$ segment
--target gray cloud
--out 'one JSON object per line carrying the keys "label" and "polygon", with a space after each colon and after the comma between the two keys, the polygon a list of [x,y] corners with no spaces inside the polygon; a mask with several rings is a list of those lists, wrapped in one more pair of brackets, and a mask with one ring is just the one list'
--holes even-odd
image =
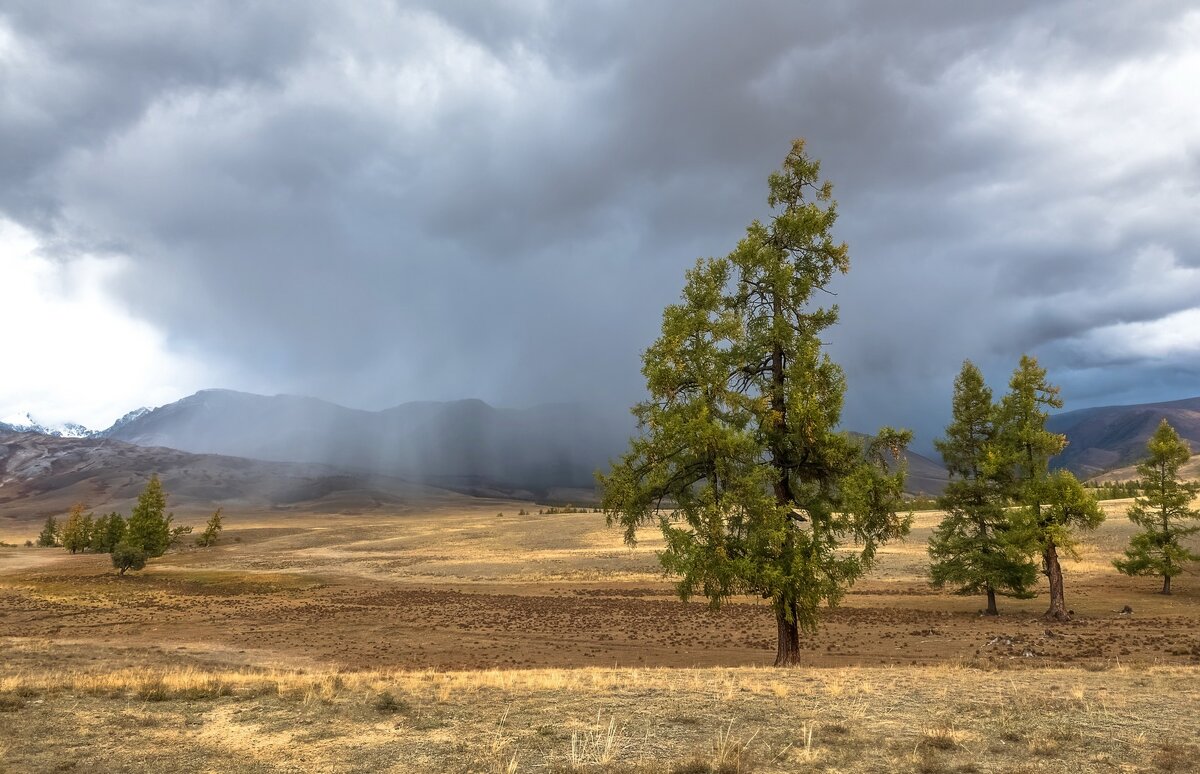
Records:
{"label": "gray cloud", "polygon": [[854,268],[837,286],[844,319],[832,342],[851,379],[846,423],[864,429],[883,422],[914,425],[927,441],[945,420],[952,377],[966,356],[978,361],[999,387],[1022,350],[1040,353],[1072,405],[1194,393],[1195,360],[1105,353],[1090,334],[1118,322],[1152,323],[1196,304],[1200,194],[1200,127],[1195,108],[1173,103],[1200,72],[1189,32],[1200,32],[1200,17],[1185,4],[993,3],[697,4],[379,3],[338,5],[199,2],[182,6],[9,3],[0,16],[0,211],[36,231],[64,261],[80,250],[125,254],[134,267],[112,291],[182,348],[227,365],[252,384],[374,407],[416,398],[479,397],[511,405],[558,399],[628,403],[640,396],[639,357],[695,257],[730,251],[749,219],[765,215],[765,178],[801,134],[833,180]]}

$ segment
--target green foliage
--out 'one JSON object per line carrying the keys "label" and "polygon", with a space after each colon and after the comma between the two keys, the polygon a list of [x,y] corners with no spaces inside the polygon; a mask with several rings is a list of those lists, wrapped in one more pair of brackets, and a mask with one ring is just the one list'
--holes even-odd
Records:
{"label": "green foliage", "polygon": [[125,540],[144,549],[148,557],[157,557],[163,555],[172,542],[171,522],[174,514],[166,514],[166,495],[157,476],[153,475],[140,495],[128,521]]}
{"label": "green foliage", "polygon": [[74,505],[62,530],[61,539],[62,546],[73,554],[86,549],[90,546],[93,523],[91,514],[85,515],[84,511],[86,507],[83,503]]}
{"label": "green foliage", "polygon": [[[1097,502],[1069,471],[1059,470],[1050,474],[1043,489],[1043,501],[1040,520],[1032,523],[1032,538],[1036,546],[1044,551],[1050,544],[1065,551],[1073,558],[1078,559],[1077,549],[1077,535],[1080,530],[1096,530],[1106,517]],[[1028,509],[1022,514],[1027,517],[1034,515],[1033,509]]]}
{"label": "green foliage", "polygon": [[1097,501],[1133,498],[1139,496],[1142,491],[1137,481],[1106,481],[1104,482],[1085,482],[1084,485]]}
{"label": "green foliage", "polygon": [[196,539],[196,545],[202,547],[208,547],[215,544],[223,528],[222,519],[222,509],[218,508],[214,513],[207,523],[204,531]]}
{"label": "green foliage", "polygon": [[1190,507],[1200,489],[1200,483],[1180,481],[1179,470],[1191,457],[1191,449],[1164,418],[1147,445],[1149,455],[1137,468],[1140,478],[1138,484],[1143,493],[1127,511],[1128,518],[1142,529],[1132,537],[1124,559],[1113,562],[1117,569],[1130,576],[1158,576],[1164,578],[1164,592],[1170,592],[1170,579],[1180,574],[1186,563],[1200,561],[1200,555],[1188,549],[1179,541],[1200,531],[1200,524],[1188,523],[1200,520],[1200,511]]}
{"label": "green foliage", "polygon": [[180,545],[184,536],[191,534],[192,530],[192,525],[180,525],[170,529],[169,536],[169,547],[175,547]]}
{"label": "green foliage", "polygon": [[558,507],[550,507],[539,511],[539,514],[551,515],[562,514],[587,513],[589,509],[577,507],[569,503],[564,506]]}
{"label": "green foliage", "polygon": [[60,544],[60,538],[61,530],[57,520],[53,515],[47,517],[43,530],[39,533],[36,544],[40,547],[52,547]]}
{"label": "green foliage", "polygon": [[114,512],[97,519],[93,526],[90,549],[99,553],[111,553],[114,547],[124,539],[126,528],[125,519],[118,513]]}
{"label": "green foliage", "polygon": [[[643,355],[643,370],[650,398],[633,409],[642,432],[608,474],[598,475],[608,522],[624,526],[626,542],[634,544],[638,528],[657,522],[667,542],[659,558],[666,572],[680,576],[677,590],[683,599],[699,594],[715,605],[735,594],[755,594],[772,601],[780,627],[782,657],[785,631],[814,630],[822,603],[836,604],[849,585],[871,566],[878,545],[907,531],[910,517],[902,511],[903,465],[889,473],[888,459],[898,459],[911,434],[886,428],[864,445],[837,431],[846,381],[841,370],[822,350],[821,333],[837,320],[837,307],[819,308],[812,302],[836,274],[848,270],[847,248],[829,236],[837,214],[829,183],[820,181],[818,163],[805,157],[803,141],[796,141],[781,170],[770,176],[768,202],[775,212],[767,224],[754,220],[736,249],[727,257],[701,260],[688,272],[681,302],[664,309],[661,336]],[[664,501],[673,507],[673,516],[665,516]]]}
{"label": "green foliage", "polygon": [[129,570],[140,570],[144,568],[148,558],[147,552],[141,545],[125,539],[113,548],[111,555],[112,564],[122,576]]}
{"label": "green foliage", "polygon": [[996,452],[993,459],[998,480],[1017,509],[1012,515],[1016,533],[1042,555],[1042,570],[1050,581],[1051,605],[1047,615],[1062,619],[1066,616],[1058,550],[1063,549],[1073,557],[1077,531],[1095,529],[1104,519],[1103,513],[1096,502],[1072,474],[1066,471],[1049,472],[1049,460],[1067,446],[1065,436],[1048,431],[1045,427],[1049,409],[1063,407],[1058,387],[1050,384],[1035,358],[1024,354],[1009,383],[1010,390],[1001,401],[997,416]]}
{"label": "green foliage", "polygon": [[978,368],[967,360],[955,382],[952,423],[945,429],[945,437],[935,442],[951,478],[937,504],[947,513],[933,533],[929,546],[931,582],[937,587],[951,586],[959,595],[989,593],[989,612],[995,613],[993,593],[1028,599],[1037,578],[1037,568],[1029,557],[1029,547],[1020,531],[1014,530],[1006,505],[1005,480],[997,466],[997,408]]}

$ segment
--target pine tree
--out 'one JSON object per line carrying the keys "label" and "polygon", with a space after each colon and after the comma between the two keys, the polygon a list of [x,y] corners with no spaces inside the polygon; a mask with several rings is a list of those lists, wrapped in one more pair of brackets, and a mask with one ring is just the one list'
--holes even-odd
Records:
{"label": "pine tree", "polygon": [[166,495],[156,474],[150,479],[134,507],[126,526],[125,538],[130,544],[141,547],[149,558],[161,556],[168,548],[172,539],[171,524],[174,514],[166,514]]}
{"label": "pine tree", "polygon": [[1014,515],[1027,539],[1041,553],[1043,573],[1049,581],[1050,605],[1045,615],[1047,619],[1066,620],[1070,617],[1065,604],[1065,594],[1059,549],[1073,556],[1076,529],[1096,529],[1103,520],[1103,511],[1071,473],[1063,471],[1050,474],[1048,461],[1066,447],[1066,437],[1046,430],[1049,408],[1062,408],[1059,388],[1048,383],[1045,371],[1034,358],[1024,354],[1010,381],[1010,390],[1001,401],[998,417],[998,468],[1013,501],[1021,509]]}
{"label": "pine tree", "polygon": [[944,438],[934,442],[951,478],[937,503],[947,514],[933,533],[928,549],[931,559],[930,572],[933,585],[940,588],[950,586],[961,595],[986,594],[988,615],[997,615],[996,594],[1029,599],[1038,574],[1025,546],[1020,544],[1020,534],[1012,528],[1005,500],[1005,492],[996,470],[996,408],[979,368],[966,360],[955,382],[952,423],[946,427]]}
{"label": "pine tree", "polygon": [[44,527],[37,539],[37,545],[40,547],[51,547],[59,545],[60,535],[60,527],[56,518],[52,515],[47,517]]}
{"label": "pine tree", "polygon": [[1185,548],[1180,539],[1200,532],[1200,524],[1187,524],[1200,519],[1200,511],[1190,507],[1200,489],[1200,484],[1179,480],[1179,470],[1191,457],[1191,449],[1164,418],[1147,445],[1149,456],[1138,467],[1139,487],[1143,493],[1128,510],[1128,518],[1142,529],[1132,539],[1124,559],[1113,562],[1119,571],[1131,576],[1161,576],[1163,580],[1161,594],[1171,594],[1171,579],[1182,572],[1185,563],[1200,561],[1200,555]]}
{"label": "pine tree", "polygon": [[73,506],[62,532],[61,544],[73,554],[88,548],[91,541],[91,535],[93,527],[91,515],[84,515],[85,505],[80,503]]}
{"label": "pine tree", "polygon": [[196,545],[202,547],[208,547],[214,544],[217,540],[222,529],[222,509],[218,508],[214,513],[207,523],[205,529],[201,535],[196,538]]}
{"label": "pine tree", "polygon": [[[822,351],[821,333],[837,320],[837,307],[817,308],[812,298],[848,267],[847,249],[829,236],[837,214],[829,183],[820,180],[818,163],[806,158],[803,141],[797,140],[779,172],[770,175],[768,205],[775,211],[769,223],[753,222],[737,247],[727,258],[700,260],[688,274],[681,303],[665,309],[661,337],[645,352],[643,372],[651,398],[633,408],[642,432],[608,475],[598,475],[607,521],[623,525],[628,543],[634,544],[638,527],[657,522],[667,541],[660,560],[665,570],[681,577],[677,589],[683,599],[701,593],[715,606],[735,594],[755,594],[771,601],[777,622],[777,666],[799,662],[799,633],[816,629],[821,604],[836,604],[848,586],[871,566],[878,545],[907,531],[910,517],[900,514],[904,470],[889,472],[887,462],[898,459],[911,434],[885,428],[865,446],[838,432],[845,382],[841,369]],[[663,504],[669,504],[678,519],[664,515]]]}

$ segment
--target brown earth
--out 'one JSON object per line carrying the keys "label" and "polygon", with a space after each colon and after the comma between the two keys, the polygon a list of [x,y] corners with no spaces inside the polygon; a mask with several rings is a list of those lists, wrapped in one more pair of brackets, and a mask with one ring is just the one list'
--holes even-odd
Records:
{"label": "brown earth", "polygon": [[[139,573],[119,579],[104,556],[67,554],[59,549],[0,548],[0,637],[34,638],[67,643],[95,643],[187,652],[215,662],[238,664],[293,664],[352,669],[461,669],[599,666],[740,666],[768,664],[774,655],[774,624],[769,607],[758,599],[737,599],[714,611],[702,602],[681,603],[657,570],[653,538],[630,550],[596,513],[514,516],[521,503],[470,507],[453,507],[393,516],[230,515],[221,546],[170,553]],[[1041,620],[1045,599],[1001,601],[1001,618],[979,616],[982,601],[932,590],[923,580],[925,541],[938,515],[919,514],[912,536],[883,550],[877,570],[825,616],[820,632],[804,640],[807,664],[825,666],[984,663],[1009,665],[1200,664],[1200,578],[1193,574],[1176,579],[1177,594],[1163,598],[1154,579],[1130,579],[1115,572],[1110,563],[1132,531],[1119,502],[1108,504],[1113,516],[1066,569],[1068,602],[1076,620],[1052,627]],[[24,533],[10,528],[0,539],[23,542]]]}

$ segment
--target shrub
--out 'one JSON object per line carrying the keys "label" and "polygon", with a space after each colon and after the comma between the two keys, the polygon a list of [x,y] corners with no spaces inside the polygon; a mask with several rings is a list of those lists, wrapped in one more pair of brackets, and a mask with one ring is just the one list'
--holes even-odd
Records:
{"label": "shrub", "polygon": [[147,552],[142,547],[127,540],[124,540],[114,548],[111,555],[113,565],[117,570],[122,577],[128,570],[140,570],[144,568],[147,560]]}

